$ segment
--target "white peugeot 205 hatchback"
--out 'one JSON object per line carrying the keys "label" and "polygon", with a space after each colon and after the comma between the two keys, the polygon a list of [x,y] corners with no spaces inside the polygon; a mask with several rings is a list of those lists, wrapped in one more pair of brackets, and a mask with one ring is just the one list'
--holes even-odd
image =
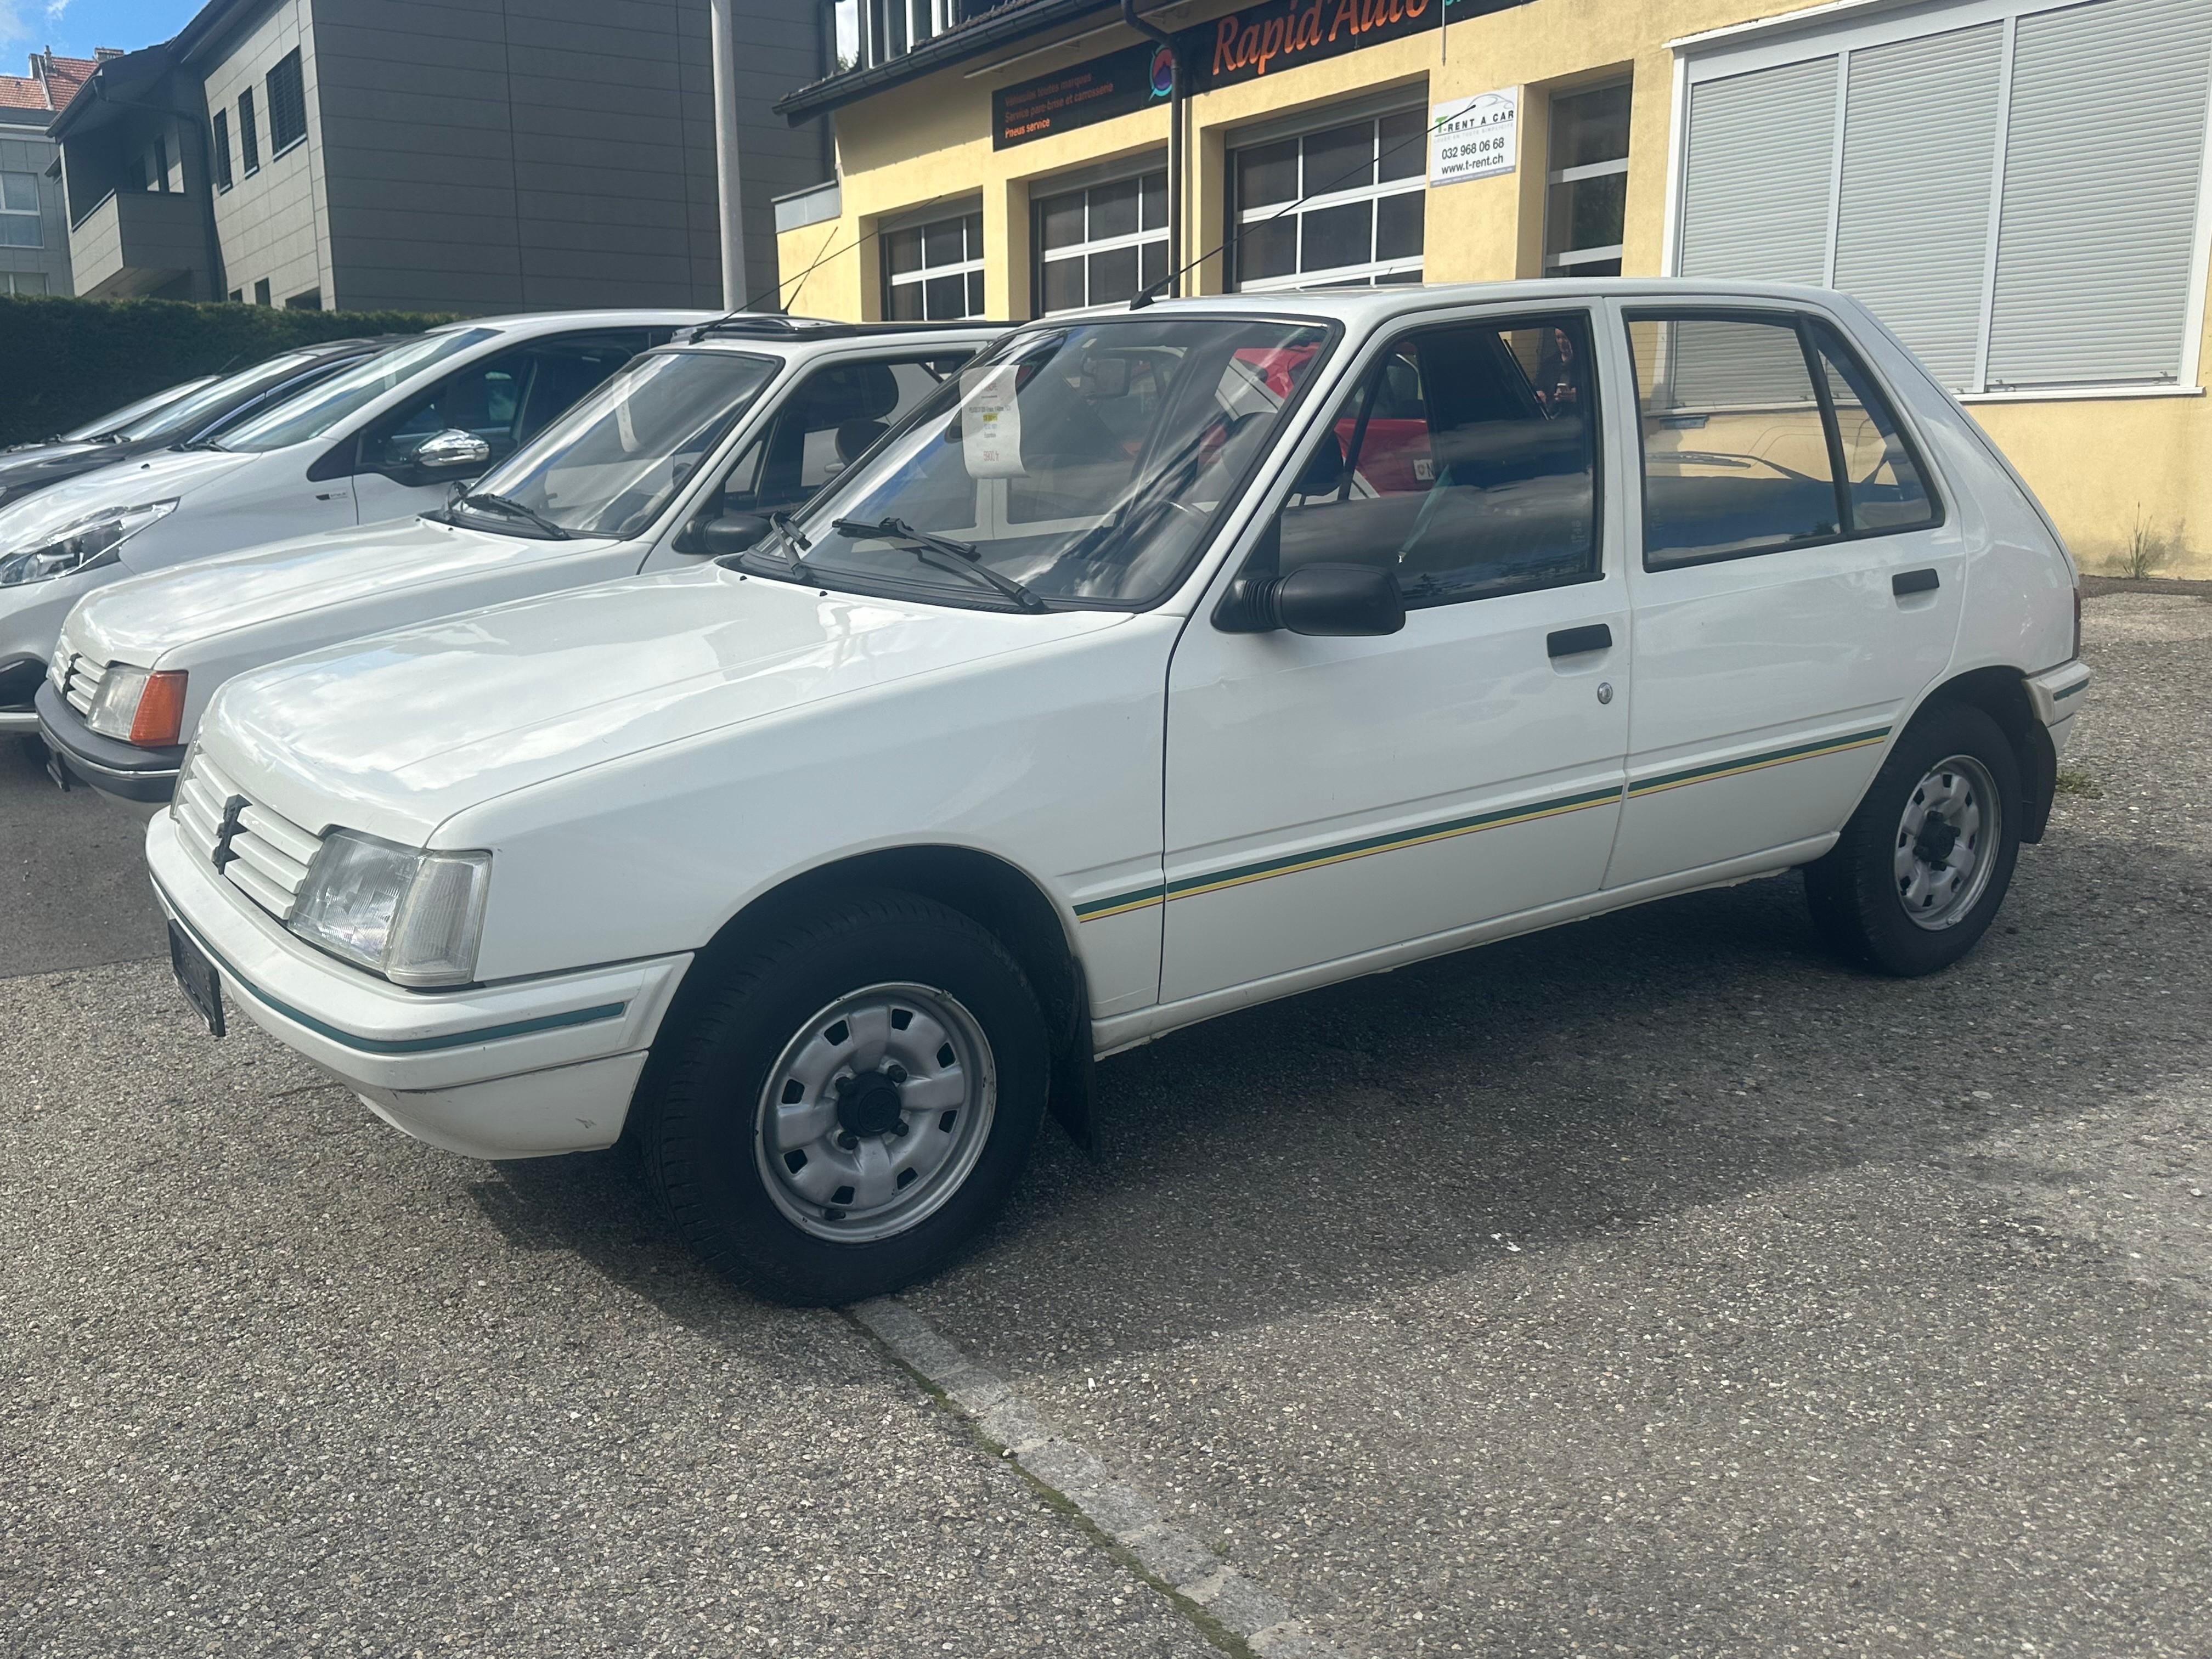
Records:
{"label": "white peugeot 205 hatchback", "polygon": [[633,1141],[673,1224],[707,1259],[775,1296],[830,1302],[879,1291],[939,1265],[1005,1199],[1048,1107],[1083,1135],[1091,1060],[1237,1007],[1666,895],[1801,869],[1820,928],[1853,962],[1906,975],[1954,963],[1990,925],[2023,841],[2039,837],[2081,689],[2074,568],[2049,520],[1984,435],[1865,310],[1808,289],[1617,279],[1206,299],[1025,325],[977,360],[789,520],[727,520],[728,556],[398,630],[241,675],[218,692],[147,847],[182,986],[216,1030],[234,1005],[419,1138],[480,1158],[529,1157]]}
{"label": "white peugeot 205 hatchback", "polygon": [[[988,324],[845,324],[743,314],[686,333],[682,342],[636,356],[481,480],[418,516],[287,540],[114,582],[81,599],[62,624],[46,684],[36,692],[37,720],[58,778],[85,781],[116,800],[156,805],[171,799],[185,745],[216,687],[242,671],[369,633],[621,575],[685,565],[736,546],[720,516],[795,508],[1006,328]],[[699,514],[711,495],[722,514]]]}

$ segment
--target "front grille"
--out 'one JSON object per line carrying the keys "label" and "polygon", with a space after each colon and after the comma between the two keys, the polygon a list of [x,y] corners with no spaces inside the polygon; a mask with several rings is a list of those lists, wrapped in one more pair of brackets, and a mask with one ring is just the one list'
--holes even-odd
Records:
{"label": "front grille", "polygon": [[88,716],[94,699],[108,672],[109,664],[97,663],[63,641],[58,644],[53,662],[50,665],[48,678],[64,698],[81,715]]}
{"label": "front grille", "polygon": [[279,921],[289,921],[321,839],[270,810],[249,801],[222,772],[195,749],[187,759],[174,798],[174,815],[189,842],[232,883]]}

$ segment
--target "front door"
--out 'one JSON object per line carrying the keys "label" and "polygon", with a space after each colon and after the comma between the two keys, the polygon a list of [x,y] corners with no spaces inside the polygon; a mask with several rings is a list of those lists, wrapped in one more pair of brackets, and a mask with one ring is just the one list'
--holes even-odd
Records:
{"label": "front door", "polygon": [[1169,689],[1164,1002],[1203,996],[1580,896],[1599,887],[1616,826],[1630,708],[1627,591],[1600,486],[1599,394],[1589,312],[1571,309],[1417,328],[1383,344],[1325,428],[1241,575],[1259,581],[1316,562],[1380,564],[1395,572],[1410,611],[1402,633],[1371,639],[1237,631],[1234,611],[1194,617],[1171,663]]}
{"label": "front door", "polygon": [[468,482],[496,466],[617,369],[647,343],[645,331],[617,331],[586,336],[551,337],[477,361],[447,376],[380,420],[360,438],[359,458],[351,480],[359,523],[368,524],[411,515],[441,506],[459,474],[428,472],[410,464],[422,441],[441,431],[458,428],[484,440],[490,459],[465,475]]}
{"label": "front door", "polygon": [[1897,723],[1950,660],[1961,610],[1965,540],[1944,515],[1911,440],[1867,366],[1826,319],[1786,312],[1630,309],[1622,313],[1638,378],[1643,555],[1634,572],[1637,696],[1632,716],[1628,794],[1607,886],[1620,887],[1798,845],[1841,828],[1869,781]]}

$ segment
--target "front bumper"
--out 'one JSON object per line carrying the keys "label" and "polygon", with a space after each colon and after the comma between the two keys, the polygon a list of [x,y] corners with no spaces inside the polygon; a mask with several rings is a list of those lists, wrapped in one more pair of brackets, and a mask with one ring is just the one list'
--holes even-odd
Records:
{"label": "front bumper", "polygon": [[40,733],[50,753],[74,777],[107,795],[137,805],[159,805],[173,799],[185,747],[143,748],[93,732],[78,712],[48,680],[39,686],[34,701]]}
{"label": "front bumper", "polygon": [[415,1137],[469,1157],[524,1158],[604,1148],[618,1139],[650,1045],[690,957],[689,953],[447,992],[408,991],[330,957],[291,934],[222,876],[177,834],[173,816],[162,812],[149,823],[146,849],[157,898],[215,964],[228,999],[265,1031],[340,1079],[381,1116]]}

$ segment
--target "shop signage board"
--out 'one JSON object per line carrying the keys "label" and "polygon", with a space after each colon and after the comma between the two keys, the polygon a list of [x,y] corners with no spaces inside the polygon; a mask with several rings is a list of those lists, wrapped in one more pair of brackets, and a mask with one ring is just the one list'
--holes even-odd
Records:
{"label": "shop signage board", "polygon": [[1269,0],[1177,33],[1176,39],[1194,93],[1256,80],[1264,76],[1440,27],[1445,0]]}
{"label": "shop signage board", "polygon": [[[994,147],[1002,149],[1166,103],[1173,89],[1173,63],[1178,56],[1185,70],[1187,92],[1196,94],[1258,80],[1265,76],[1442,27],[1448,0],[1265,0],[1175,33],[1173,56],[1163,44],[1143,44],[1000,89],[994,94]],[[1525,0],[1456,0],[1454,16],[1520,3]]]}
{"label": "shop signage board", "polygon": [[994,148],[1004,149],[1167,103],[1172,88],[1172,58],[1164,45],[1142,44],[1041,77],[999,89],[994,94]]}
{"label": "shop signage board", "polygon": [[1435,104],[1431,111],[1428,183],[1431,187],[1512,172],[1516,165],[1518,88],[1510,88]]}

